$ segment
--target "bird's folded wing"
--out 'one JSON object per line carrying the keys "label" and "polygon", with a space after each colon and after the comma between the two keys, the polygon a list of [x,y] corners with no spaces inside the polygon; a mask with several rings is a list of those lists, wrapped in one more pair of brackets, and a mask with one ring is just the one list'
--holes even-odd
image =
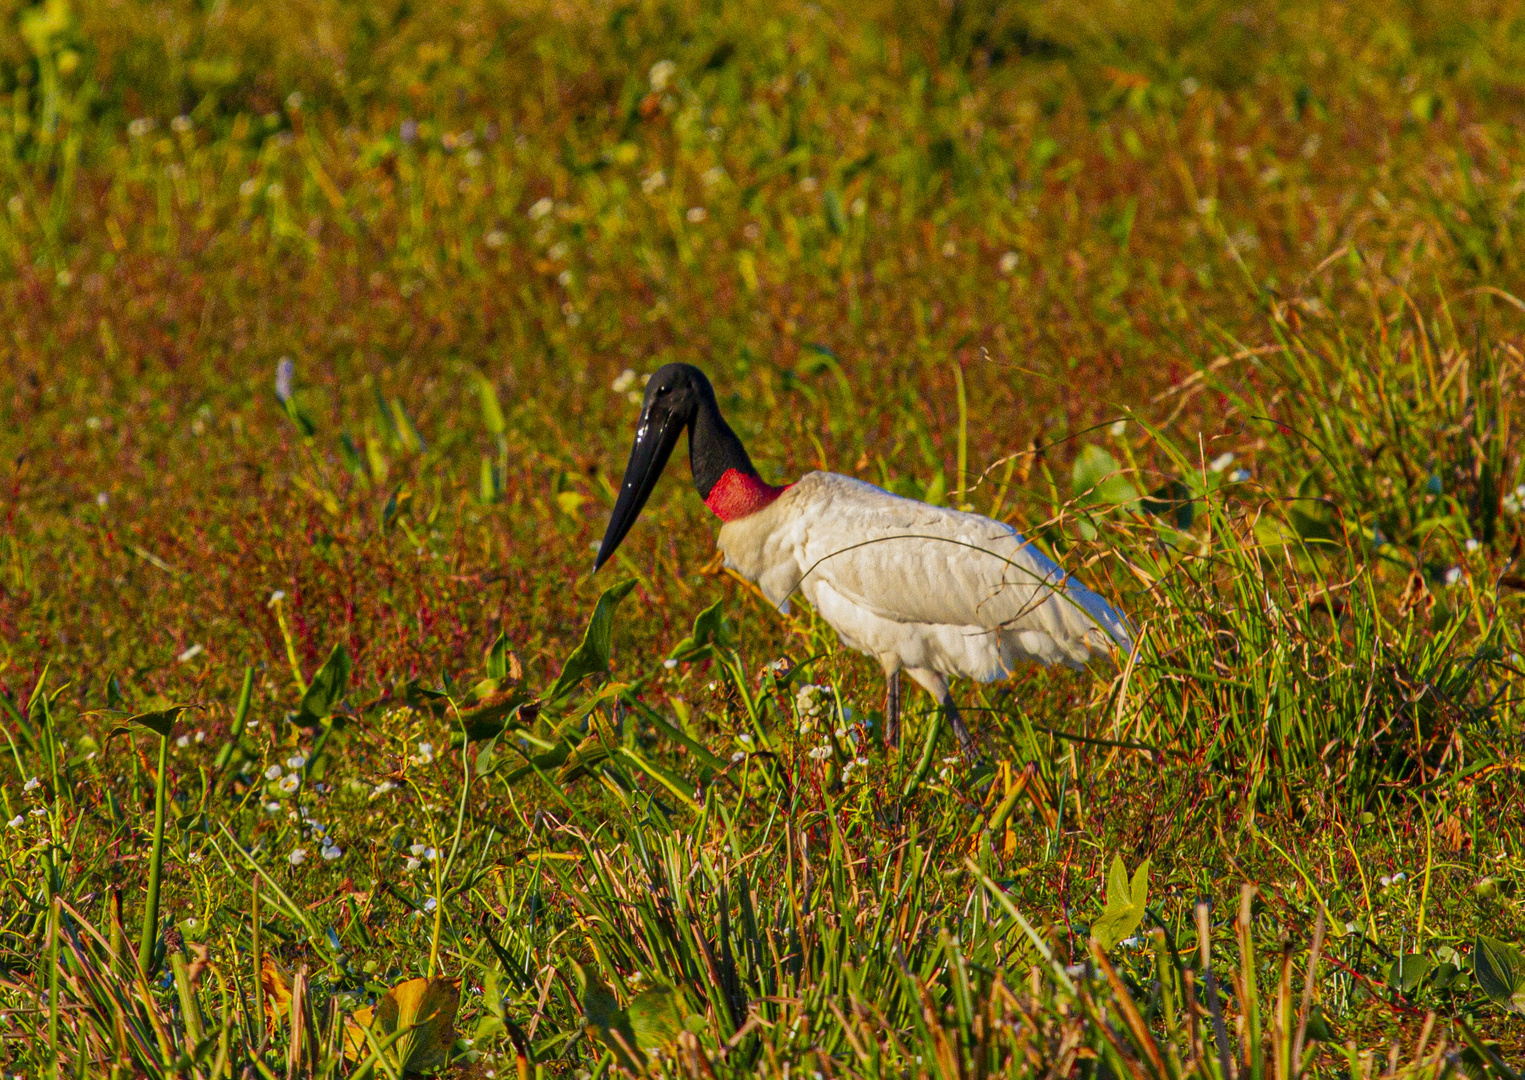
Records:
{"label": "bird's folded wing", "polygon": [[842,497],[817,506],[795,552],[803,582],[817,574],[841,595],[882,617],[896,621],[963,626],[982,629],[1053,629],[1056,621],[1090,623],[1123,645],[1128,639],[1125,623],[1103,598],[1067,578],[1060,567],[1011,528],[990,519],[903,499],[866,484]]}

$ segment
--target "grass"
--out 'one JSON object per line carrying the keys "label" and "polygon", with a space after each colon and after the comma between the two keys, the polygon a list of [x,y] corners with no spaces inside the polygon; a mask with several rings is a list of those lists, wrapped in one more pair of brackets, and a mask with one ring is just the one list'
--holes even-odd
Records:
{"label": "grass", "polygon": [[[5,531],[0,551],[0,811],[0,1067],[13,1076],[584,1075],[643,1069],[689,1074],[1155,1077],[1514,1077],[1525,1063],[1521,663],[1522,140],[1525,15],[1517,4],[953,5],[491,4],[73,4],[9,7],[0,37],[0,284]],[[823,467],[1010,520],[1131,613],[1140,645],[1118,665],[956,689],[993,762],[967,774],[913,693],[901,755],[879,749],[880,676],[806,609],[784,618],[713,562],[712,526],[677,466],[609,570],[588,574],[633,429],[638,375],[674,359],[702,364],[768,480]]]}

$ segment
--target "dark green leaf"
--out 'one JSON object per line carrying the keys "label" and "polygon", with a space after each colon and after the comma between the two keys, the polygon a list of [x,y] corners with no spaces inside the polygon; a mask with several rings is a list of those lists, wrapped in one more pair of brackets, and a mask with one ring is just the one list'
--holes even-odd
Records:
{"label": "dark green leaf", "polygon": [[329,657],[314,676],[303,697],[299,710],[299,723],[318,721],[329,717],[343,698],[346,691],[352,664],[343,643],[335,646]]}
{"label": "dark green leaf", "polygon": [[1388,985],[1406,994],[1411,994],[1435,965],[1433,960],[1425,955],[1416,953],[1401,956],[1390,965],[1387,978]]}
{"label": "dark green leaf", "polygon": [[1189,489],[1180,479],[1172,479],[1141,500],[1140,505],[1143,510],[1151,515],[1169,520],[1178,530],[1185,531],[1191,528],[1194,518],[1194,506]]}
{"label": "dark green leaf", "polygon": [[191,705],[175,705],[161,709],[142,713],[129,717],[129,723],[136,724],[152,731],[163,737],[168,737],[175,722],[181,713],[188,709],[198,707]]}
{"label": "dark green leaf", "polygon": [[601,980],[595,968],[578,964],[576,970],[580,999],[589,1033],[599,1039],[625,1068],[633,1069],[637,1066],[629,1053],[637,1047],[637,1040],[626,1012],[619,1008],[614,992]]}
{"label": "dark green leaf", "polygon": [[1475,974],[1479,985],[1490,1000],[1510,1011],[1525,1014],[1525,958],[1517,947],[1505,942],[1479,936],[1474,944],[1473,961]]}
{"label": "dark green leaf", "polygon": [[563,697],[588,675],[608,672],[614,611],[618,604],[635,587],[636,579],[629,579],[612,586],[603,593],[597,602],[581,643],[567,660],[559,677],[544,696],[547,701],[556,701]]}

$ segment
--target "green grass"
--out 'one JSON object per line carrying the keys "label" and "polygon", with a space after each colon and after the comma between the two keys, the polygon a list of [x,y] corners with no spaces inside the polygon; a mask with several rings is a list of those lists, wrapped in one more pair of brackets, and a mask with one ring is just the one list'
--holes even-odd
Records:
{"label": "green grass", "polygon": [[[346,1018],[408,978],[459,979],[457,1075],[668,1073],[1212,1078],[1518,1076],[1525,1060],[1525,815],[1521,815],[1522,459],[1525,10],[1517,4],[901,5],[301,3],[9,6],[0,33],[0,356],[9,377],[0,396],[0,729],[0,1068],[8,1076],[388,1076],[427,1032],[346,1036]],[[824,467],[1012,521],[1131,614],[1140,646],[1120,664],[955,689],[994,765],[966,774],[913,691],[902,755],[878,748],[881,678],[803,606],[785,618],[713,562],[713,527],[678,465],[605,573],[588,575],[634,426],[639,374],[676,359],[701,364],[768,480]]]}

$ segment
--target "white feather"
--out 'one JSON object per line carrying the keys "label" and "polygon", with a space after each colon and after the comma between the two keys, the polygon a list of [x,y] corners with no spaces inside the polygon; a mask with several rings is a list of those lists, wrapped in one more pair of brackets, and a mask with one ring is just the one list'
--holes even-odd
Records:
{"label": "white feather", "polygon": [[832,473],[809,472],[765,509],[723,525],[717,542],[728,564],[756,585],[782,611],[798,590],[851,648],[877,658],[887,674],[902,669],[940,698],[950,677],[989,681],[1009,676],[1020,660],[1079,666],[1117,646],[1132,647],[1127,623],[1103,598],[1067,576],[1061,568],[1009,526],[984,517],[901,498],[865,482]]}

